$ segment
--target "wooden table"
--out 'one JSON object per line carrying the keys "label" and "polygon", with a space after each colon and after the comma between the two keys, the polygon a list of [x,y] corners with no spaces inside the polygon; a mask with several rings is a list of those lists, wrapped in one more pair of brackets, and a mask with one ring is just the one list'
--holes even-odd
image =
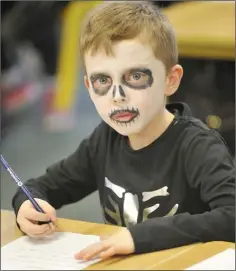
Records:
{"label": "wooden table", "polygon": [[189,57],[214,58],[214,59],[235,60],[235,5],[234,1],[187,1],[187,2],[175,4],[165,9],[164,13],[166,14],[173,25],[176,32],[180,56]]}
{"label": "wooden table", "polygon": [[[120,257],[115,257],[111,259],[97,263],[87,268],[86,270],[121,270],[119,269],[131,270],[182,270],[228,248],[235,248],[235,245],[231,243],[219,242],[211,242],[213,243],[197,244],[163,251],[139,255],[135,255]],[[120,228],[116,226],[98,224],[72,220],[59,218],[58,221],[58,226],[61,231],[77,232],[83,234],[105,235],[112,234]],[[23,235],[16,226],[14,213],[10,211],[1,210],[1,247]]]}

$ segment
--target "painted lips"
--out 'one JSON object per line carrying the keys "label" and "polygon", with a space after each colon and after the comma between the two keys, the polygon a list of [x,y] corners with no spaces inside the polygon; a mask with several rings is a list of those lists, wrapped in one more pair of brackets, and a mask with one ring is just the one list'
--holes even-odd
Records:
{"label": "painted lips", "polygon": [[139,115],[139,111],[134,109],[129,109],[125,110],[117,110],[113,111],[110,115],[110,118],[118,122],[120,122],[127,123],[132,121]]}

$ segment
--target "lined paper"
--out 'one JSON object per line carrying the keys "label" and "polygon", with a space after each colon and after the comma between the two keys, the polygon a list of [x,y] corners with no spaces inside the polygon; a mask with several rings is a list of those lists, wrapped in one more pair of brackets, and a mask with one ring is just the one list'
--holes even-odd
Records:
{"label": "lined paper", "polygon": [[84,235],[67,232],[57,232],[51,237],[47,237],[43,239],[39,240],[24,236],[17,239],[1,248],[1,270],[81,270],[100,260],[96,259],[87,262],[83,261],[74,260],[74,254],[91,244],[100,241],[99,237],[94,235]]}

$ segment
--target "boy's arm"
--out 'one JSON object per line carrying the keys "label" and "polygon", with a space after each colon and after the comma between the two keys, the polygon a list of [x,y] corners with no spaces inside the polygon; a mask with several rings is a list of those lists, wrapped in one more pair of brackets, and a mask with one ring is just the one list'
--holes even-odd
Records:
{"label": "boy's arm", "polygon": [[[103,129],[101,123],[94,131],[89,138],[83,140],[76,151],[68,157],[53,165],[47,168],[45,174],[35,179],[28,180],[25,184],[32,193],[33,197],[42,199],[50,203],[55,209],[59,209],[61,206],[75,202],[83,198],[97,189],[96,176],[94,170],[94,164],[93,166],[94,159],[98,154],[98,145],[99,147]],[[19,188],[12,201],[13,207],[17,215],[17,213],[21,205],[27,198]]]}
{"label": "boy's arm", "polygon": [[235,167],[232,159],[225,145],[219,137],[213,130],[208,133],[203,133],[195,137],[191,143],[184,158],[186,167],[186,173],[191,187],[198,190],[202,201],[209,205],[211,211],[200,214],[192,215],[188,213],[177,214],[171,217],[157,218],[153,218],[132,227],[130,231],[134,241],[136,253],[140,253],[172,248],[197,242],[222,241],[226,241],[235,242]]}

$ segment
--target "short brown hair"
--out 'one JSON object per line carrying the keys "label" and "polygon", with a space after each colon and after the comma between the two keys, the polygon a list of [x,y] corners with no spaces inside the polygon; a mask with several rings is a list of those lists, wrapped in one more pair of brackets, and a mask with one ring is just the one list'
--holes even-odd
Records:
{"label": "short brown hair", "polygon": [[157,59],[162,61],[167,71],[168,72],[173,65],[177,64],[178,60],[178,51],[174,31],[166,16],[162,13],[160,9],[147,1],[124,1],[120,2],[110,2],[98,5],[98,7],[94,8],[85,20],[81,30],[80,41],[80,51],[83,62],[84,60],[84,56],[86,52],[96,53],[100,48],[104,49],[107,55],[113,54],[112,49],[112,45],[117,42],[124,40],[139,38],[145,43],[150,45]]}

